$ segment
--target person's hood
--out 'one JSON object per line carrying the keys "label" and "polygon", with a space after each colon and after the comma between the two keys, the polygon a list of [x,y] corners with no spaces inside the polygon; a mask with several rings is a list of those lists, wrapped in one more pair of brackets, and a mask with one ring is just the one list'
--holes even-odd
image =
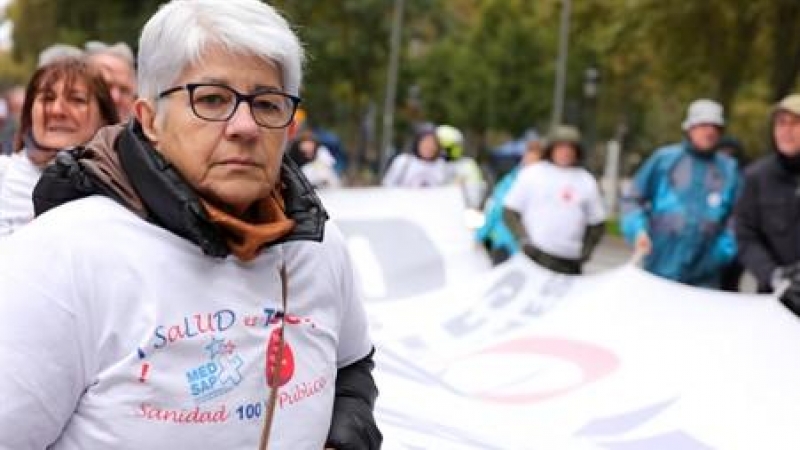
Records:
{"label": "person's hood", "polygon": [[785,111],[800,116],[800,94],[791,94],[783,99],[775,105],[770,116],[769,127],[769,143],[770,149],[776,156],[778,162],[783,169],[795,175],[800,174],[800,155],[794,156],[787,156],[779,151],[775,140],[774,131],[776,115],[780,111]]}
{"label": "person's hood", "polygon": [[[69,201],[96,194],[110,197],[140,217],[191,241],[202,248],[203,252],[211,256],[224,257],[232,252],[229,233],[230,217],[220,220],[220,211],[211,209],[189,186],[178,172],[150,144],[136,121],[131,121],[126,125],[104,126],[88,144],[58,154],[54,162],[45,171],[35,189],[33,199],[36,216]],[[292,240],[322,240],[325,222],[328,216],[314,190],[301,171],[288,157],[284,156],[281,167],[280,186],[273,195],[279,203],[279,213],[295,223],[290,232],[264,242],[262,246]],[[275,210],[265,212],[267,218],[273,218]]]}

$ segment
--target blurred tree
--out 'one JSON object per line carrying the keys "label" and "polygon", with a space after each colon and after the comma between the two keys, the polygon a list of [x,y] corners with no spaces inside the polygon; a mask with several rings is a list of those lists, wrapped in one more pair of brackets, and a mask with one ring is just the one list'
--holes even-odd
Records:
{"label": "blurred tree", "polygon": [[141,27],[161,2],[157,0],[119,0],[100,2],[89,0],[71,0],[67,2],[52,0],[14,0],[7,9],[7,15],[14,23],[12,38],[14,42],[13,55],[17,61],[35,62],[40,51],[54,43],[63,43],[81,46],[88,40],[98,40],[114,43],[122,40],[135,49]]}
{"label": "blurred tree", "polygon": [[636,2],[617,2],[611,19],[613,34],[599,54],[603,55],[612,74],[609,88],[617,106],[607,104],[606,111],[617,111],[616,115],[626,117],[635,137],[634,146],[645,152],[666,141],[679,139],[679,125],[688,103],[694,98],[707,97],[718,100],[726,107],[730,130],[747,143],[746,148],[752,152],[762,146],[768,104],[790,92],[796,84],[800,66],[800,2],[793,0],[709,0],[702,2],[663,2],[656,0],[643,0]]}
{"label": "blurred tree", "polygon": [[773,62],[770,67],[771,100],[776,101],[787,95],[795,88],[800,70],[800,1],[794,0],[777,0],[770,2],[758,2],[768,9],[768,21],[767,28],[770,32]]}
{"label": "blurred tree", "polygon": [[[567,120],[578,124],[585,106],[582,87],[586,68],[598,68],[602,82],[595,104],[598,142],[627,129],[626,149],[645,155],[657,145],[680,138],[680,122],[689,101],[700,96],[715,98],[727,107],[731,128],[753,151],[762,145],[770,104],[796,88],[800,65],[800,0],[717,0],[666,2],[659,0],[573,0],[565,106]],[[406,0],[395,134],[398,145],[416,121],[450,122],[471,136],[471,147],[486,148],[531,126],[547,124],[551,106],[561,0]],[[268,0],[286,14],[304,41],[309,54],[303,95],[310,120],[338,132],[351,152],[366,121],[381,123],[376,106],[384,102],[392,5],[391,0]],[[142,25],[162,0],[69,0],[14,0],[6,13],[14,22],[13,64],[0,63],[0,80],[16,80],[34,65],[39,51],[55,42],[82,45],[86,40],[125,41],[134,47]],[[377,153],[374,144],[368,149],[373,159]]]}
{"label": "blurred tree", "polygon": [[[392,2],[385,0],[346,0],[335,2],[320,0],[308,0],[301,2],[286,0],[277,0],[272,3],[285,14],[295,26],[307,49],[309,57],[303,91],[304,105],[313,124],[333,129],[340,134],[352,156],[354,143],[359,141],[359,126],[375,104],[382,104],[387,71],[389,31],[393,9]],[[404,55],[408,54],[409,42],[419,28],[423,28],[438,9],[441,0],[407,0],[404,20],[403,41]],[[367,158],[374,164],[378,158],[376,148],[369,148]],[[397,92],[405,92],[408,86],[401,86]],[[401,71],[407,70],[401,62]],[[398,96],[398,102],[406,100]]]}
{"label": "blurred tree", "polygon": [[23,85],[27,83],[31,68],[21,63],[14,60],[12,54],[9,52],[4,51],[0,53],[0,89],[3,89],[9,86],[16,85]]}
{"label": "blurred tree", "polygon": [[550,108],[551,84],[549,80],[553,68],[551,52],[542,50],[542,26],[537,21],[536,10],[542,2],[531,2],[523,0],[485,0],[448,4],[444,14],[451,19],[441,24],[435,40],[430,41],[428,48],[413,64],[415,80],[421,88],[429,120],[448,123],[475,132],[482,141],[490,130],[501,130],[516,135],[535,124]]}

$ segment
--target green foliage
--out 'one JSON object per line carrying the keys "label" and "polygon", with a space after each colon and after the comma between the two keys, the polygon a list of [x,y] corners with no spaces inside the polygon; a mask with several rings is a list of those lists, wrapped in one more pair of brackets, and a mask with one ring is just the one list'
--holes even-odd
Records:
{"label": "green foliage", "polygon": [[156,9],[160,2],[156,0],[119,0],[99,2],[92,0],[71,0],[67,2],[54,0],[14,0],[6,14],[15,24],[12,36],[14,43],[14,56],[17,61],[35,61],[39,52],[53,43],[61,43],[81,46],[88,40],[99,40],[109,42],[125,42],[135,49],[140,30],[145,21]]}
{"label": "green foliage", "polygon": [[473,24],[460,24],[467,29],[462,34],[453,29],[423,58],[416,62],[423,93],[431,110],[431,119],[438,122],[450,122],[458,126],[479,130],[502,128],[518,133],[531,126],[536,118],[546,114],[548,107],[545,71],[541,70],[545,53],[540,49],[536,35],[540,30],[535,21],[535,2],[490,0],[482,2],[478,8],[478,20]]}
{"label": "green foliage", "polygon": [[[715,0],[666,2],[662,0],[572,0],[565,110],[565,120],[585,128],[595,123],[598,143],[625,132],[625,155],[637,154],[640,159],[658,145],[681,138],[680,123],[690,100],[701,97],[715,98],[725,105],[729,119],[729,131],[744,141],[751,157],[756,155],[766,136],[766,115],[772,102],[795,89],[800,68],[800,2],[796,0]],[[463,129],[471,139],[468,146],[484,148],[498,143],[498,136],[516,136],[531,125],[546,132],[551,113],[562,0],[405,0],[395,133],[399,144],[414,121],[447,122]],[[379,129],[386,87],[390,29],[395,0],[273,0],[296,27],[309,53],[303,96],[311,121],[338,131],[351,151],[358,147],[359,158],[375,159],[377,135],[361,135],[362,128]],[[6,14],[15,22],[13,60],[0,58],[0,81],[16,80],[34,65],[38,52],[55,41],[80,45],[88,39],[128,42],[134,48],[140,28],[161,2],[154,0],[15,0]],[[584,71],[592,66],[601,72],[598,98],[591,100],[583,95]]]}

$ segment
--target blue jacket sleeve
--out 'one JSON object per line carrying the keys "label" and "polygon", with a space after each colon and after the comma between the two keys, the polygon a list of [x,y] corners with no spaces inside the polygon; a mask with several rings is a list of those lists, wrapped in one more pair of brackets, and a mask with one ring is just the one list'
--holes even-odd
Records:
{"label": "blue jacket sleeve", "polygon": [[722,265],[730,263],[736,256],[738,252],[738,246],[736,241],[734,208],[743,189],[743,181],[736,166],[732,164],[729,169],[729,176],[732,181],[728,191],[729,199],[727,199],[726,204],[730,205],[727,214],[726,224],[715,242],[713,252],[718,264]]}
{"label": "blue jacket sleeve", "polygon": [[625,238],[629,243],[633,243],[637,235],[642,231],[647,231],[648,216],[647,209],[647,204],[651,200],[653,193],[651,188],[653,181],[657,175],[658,161],[658,153],[649,158],[637,172],[628,191],[623,196],[621,200],[621,209],[622,213],[621,222],[621,229]]}

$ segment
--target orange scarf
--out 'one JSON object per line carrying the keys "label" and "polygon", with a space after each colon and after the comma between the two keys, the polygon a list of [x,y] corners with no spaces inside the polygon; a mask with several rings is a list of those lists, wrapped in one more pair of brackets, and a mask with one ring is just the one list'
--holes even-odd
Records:
{"label": "orange scarf", "polygon": [[210,203],[201,199],[203,205],[211,222],[221,227],[225,234],[225,239],[232,253],[242,261],[251,261],[257,256],[260,249],[266,244],[276,241],[292,231],[295,225],[294,220],[287,218],[284,212],[284,200],[276,188],[268,197],[260,201],[254,206],[256,210],[255,223],[248,222],[233,216]]}

